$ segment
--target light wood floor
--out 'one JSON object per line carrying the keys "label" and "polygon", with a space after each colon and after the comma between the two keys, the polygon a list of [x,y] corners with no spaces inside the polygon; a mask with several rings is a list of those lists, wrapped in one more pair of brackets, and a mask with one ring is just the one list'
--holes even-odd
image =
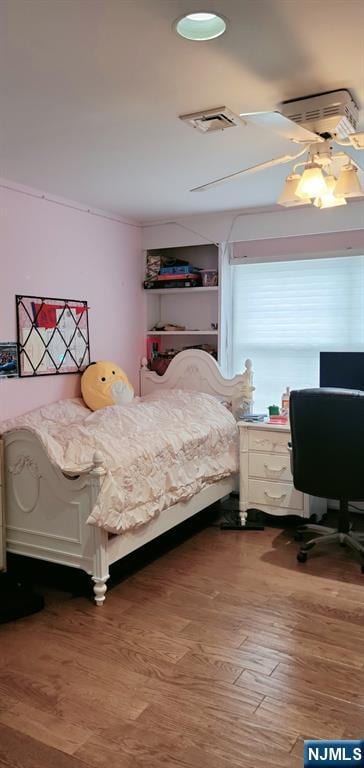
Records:
{"label": "light wood floor", "polygon": [[23,768],[175,768],[302,768],[303,738],[362,738],[364,715],[364,580],[358,563],[345,549],[332,550],[328,556],[315,555],[303,567],[295,563],[297,547],[290,534],[276,528],[254,533],[221,532],[215,528],[206,528],[112,588],[102,609],[97,609],[87,599],[51,590],[47,596],[47,609],[35,616],[0,627],[0,766]]}

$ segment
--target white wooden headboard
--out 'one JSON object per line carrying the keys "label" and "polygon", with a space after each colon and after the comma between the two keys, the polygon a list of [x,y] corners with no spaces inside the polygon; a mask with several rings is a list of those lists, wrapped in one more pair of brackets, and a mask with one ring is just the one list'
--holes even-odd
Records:
{"label": "white wooden headboard", "polygon": [[203,392],[221,397],[231,402],[233,407],[236,402],[244,400],[248,404],[252,405],[252,395],[253,391],[252,380],[251,361],[246,360],[244,373],[236,375],[231,379],[227,379],[223,376],[217,363],[212,356],[201,350],[190,349],[180,352],[171,361],[164,375],[160,376],[147,368],[147,359],[143,358],[140,376],[141,396],[163,389],[178,389]]}

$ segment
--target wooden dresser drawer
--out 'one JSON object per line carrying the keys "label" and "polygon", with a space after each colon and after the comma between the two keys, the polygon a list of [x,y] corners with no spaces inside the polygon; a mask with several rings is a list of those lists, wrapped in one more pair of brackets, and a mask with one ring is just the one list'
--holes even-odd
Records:
{"label": "wooden dresser drawer", "polygon": [[271,480],[292,482],[292,476],[290,468],[290,458],[288,454],[284,455],[276,455],[272,453],[257,453],[251,452],[249,453],[248,466],[248,473],[250,477],[263,478]]}
{"label": "wooden dresser drawer", "polygon": [[288,453],[288,444],[290,437],[289,432],[274,432],[270,430],[256,430],[250,429],[248,436],[248,443],[249,451],[257,451],[269,453],[269,452],[278,453]]}
{"label": "wooden dresser drawer", "polygon": [[249,479],[248,484],[248,494],[249,502],[253,505],[262,505],[275,506],[283,508],[288,508],[294,510],[303,510],[304,506],[304,496],[302,492],[296,490],[291,483],[286,483],[273,481],[255,480]]}

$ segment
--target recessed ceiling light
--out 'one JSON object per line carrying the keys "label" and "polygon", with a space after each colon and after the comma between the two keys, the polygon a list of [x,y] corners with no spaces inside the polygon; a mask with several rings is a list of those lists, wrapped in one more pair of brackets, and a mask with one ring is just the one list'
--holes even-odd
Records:
{"label": "recessed ceiling light", "polygon": [[226,29],[226,20],[221,16],[213,13],[205,12],[197,12],[185,15],[176,20],[174,24],[175,30],[180,36],[192,41],[204,41],[213,39],[218,37],[224,33]]}

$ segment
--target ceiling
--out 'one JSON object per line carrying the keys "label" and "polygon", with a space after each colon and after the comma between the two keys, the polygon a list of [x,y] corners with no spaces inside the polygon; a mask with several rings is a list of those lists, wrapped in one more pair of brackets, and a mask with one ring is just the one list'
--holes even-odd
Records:
{"label": "ceiling", "polygon": [[[271,169],[202,193],[189,193],[189,188],[291,150],[292,144],[256,127],[239,127],[204,136],[178,120],[178,114],[225,105],[237,113],[273,109],[283,100],[342,87],[350,88],[357,101],[364,107],[364,2],[358,0],[230,0],[190,0],[0,0],[0,176],[20,184],[143,221],[200,213],[272,205],[276,201],[287,171],[285,167]],[[181,14],[202,9],[223,13],[229,20],[227,33],[216,40],[198,43],[177,38],[171,24]]]}

